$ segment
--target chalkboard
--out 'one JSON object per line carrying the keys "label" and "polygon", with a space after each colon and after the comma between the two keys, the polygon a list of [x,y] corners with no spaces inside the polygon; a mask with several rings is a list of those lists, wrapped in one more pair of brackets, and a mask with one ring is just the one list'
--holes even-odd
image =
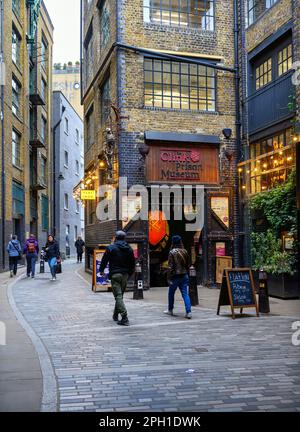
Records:
{"label": "chalkboard", "polygon": [[221,306],[225,306],[230,305],[232,312],[232,317],[235,318],[235,308],[240,308],[240,312],[242,313],[244,308],[252,308],[252,307],[256,309],[257,316],[259,316],[258,308],[255,291],[253,277],[251,269],[226,269],[224,271],[217,314],[219,315]]}

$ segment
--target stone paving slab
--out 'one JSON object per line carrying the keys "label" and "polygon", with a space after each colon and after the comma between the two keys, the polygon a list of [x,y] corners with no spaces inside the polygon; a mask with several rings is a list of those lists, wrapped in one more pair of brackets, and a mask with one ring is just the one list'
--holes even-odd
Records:
{"label": "stone paving slab", "polygon": [[177,317],[164,316],[161,304],[126,299],[132,327],[122,328],[112,322],[113,297],[110,293],[92,293],[90,285],[76,275],[77,265],[65,264],[63,273],[57,282],[49,282],[49,275],[40,275],[35,281],[24,279],[14,287],[13,293],[16,304],[47,350],[57,382],[58,392],[58,410],[63,411],[175,411],[237,411],[300,410],[300,377],[299,348],[291,345],[293,317],[265,316],[257,318],[254,311],[249,311],[249,316],[233,320],[227,316],[216,317],[216,311],[202,308],[193,309],[194,318],[190,321],[184,319],[184,311],[181,303],[177,304]]}

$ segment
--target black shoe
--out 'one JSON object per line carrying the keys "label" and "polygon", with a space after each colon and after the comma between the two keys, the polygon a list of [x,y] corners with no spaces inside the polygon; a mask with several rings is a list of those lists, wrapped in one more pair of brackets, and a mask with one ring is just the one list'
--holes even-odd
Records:
{"label": "black shoe", "polygon": [[122,316],[122,320],[118,322],[118,325],[123,326],[129,326],[130,324],[127,316],[123,317]]}
{"label": "black shoe", "polygon": [[114,313],[113,316],[113,321],[118,322],[119,321],[118,316],[120,315],[118,313]]}

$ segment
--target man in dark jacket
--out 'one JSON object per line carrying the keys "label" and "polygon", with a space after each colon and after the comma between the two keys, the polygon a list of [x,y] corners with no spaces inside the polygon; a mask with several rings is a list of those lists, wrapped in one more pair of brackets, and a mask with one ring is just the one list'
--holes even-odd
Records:
{"label": "man in dark jacket", "polygon": [[33,278],[35,277],[35,273],[36,263],[38,259],[39,247],[38,243],[34,235],[32,233],[27,241],[26,241],[23,253],[26,254],[27,266],[27,277],[31,277]]}
{"label": "man in dark jacket", "polygon": [[[134,253],[132,249],[125,240],[126,238],[126,233],[122,231],[118,231],[116,234],[116,238],[115,243],[111,245],[107,248],[100,265],[100,274],[102,275],[109,264],[110,277],[112,284],[112,289],[116,302],[113,317],[114,321],[123,326],[129,326],[129,322],[127,312],[123,298],[127,286],[128,278],[134,273],[135,267],[135,260]],[[120,313],[122,319],[121,321],[117,320]]]}
{"label": "man in dark jacket", "polygon": [[76,242],[75,243],[75,247],[77,251],[77,263],[82,263],[82,259],[84,251],[85,243],[81,237],[79,236]]}

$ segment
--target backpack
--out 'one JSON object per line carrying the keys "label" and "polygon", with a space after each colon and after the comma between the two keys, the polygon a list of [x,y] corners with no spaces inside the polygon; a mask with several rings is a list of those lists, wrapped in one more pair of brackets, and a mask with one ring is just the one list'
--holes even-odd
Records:
{"label": "backpack", "polygon": [[29,244],[28,242],[28,246],[27,250],[28,248],[28,253],[34,253],[36,252],[35,243],[30,242]]}

